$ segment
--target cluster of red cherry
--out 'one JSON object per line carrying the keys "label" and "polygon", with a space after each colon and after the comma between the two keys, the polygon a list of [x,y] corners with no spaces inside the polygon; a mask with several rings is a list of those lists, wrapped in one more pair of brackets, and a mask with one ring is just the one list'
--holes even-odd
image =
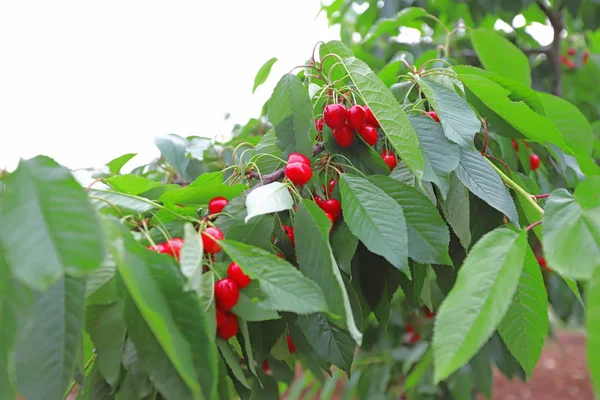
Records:
{"label": "cluster of red cherry", "polygon": [[[577,55],[577,51],[574,47],[567,48],[567,54],[560,54],[559,59],[561,64],[570,69],[576,69],[577,67],[576,63],[571,58]],[[581,59],[583,64],[587,64],[589,57],[590,53],[588,49],[585,49],[582,53]]]}
{"label": "cluster of red cherry", "polygon": [[236,315],[230,311],[237,303],[239,299],[239,290],[249,285],[252,280],[241,269],[237,263],[233,262],[228,266],[227,273],[227,278],[220,279],[215,283],[214,290],[216,309],[217,333],[220,337],[227,340],[236,335],[239,327]]}
{"label": "cluster of red cherry", "polygon": [[[534,153],[533,153],[529,156],[530,168],[533,172],[534,171],[540,166],[541,162],[541,161],[538,155]],[[519,148],[518,142],[514,139],[511,139],[513,148],[518,152]],[[525,141],[524,140],[525,146],[529,148],[529,144]]]}
{"label": "cluster of red cherry", "polygon": [[180,259],[180,253],[184,242],[182,238],[173,238],[163,243],[157,244],[154,246],[148,246],[147,248],[153,251],[155,251],[161,254],[167,254],[173,257],[179,261]]}
{"label": "cluster of red cherry", "polygon": [[[406,320],[405,325],[405,332],[403,338],[404,344],[415,344],[421,339],[420,335],[416,330],[412,323]],[[427,306],[423,306],[423,314],[425,319],[429,320],[435,318],[435,312],[432,312]],[[419,320],[416,314],[413,313],[411,317],[414,320],[419,324]]]}

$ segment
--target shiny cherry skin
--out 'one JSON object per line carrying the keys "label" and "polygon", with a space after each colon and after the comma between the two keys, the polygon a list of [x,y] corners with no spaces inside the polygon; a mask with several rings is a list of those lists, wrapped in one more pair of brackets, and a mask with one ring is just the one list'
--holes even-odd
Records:
{"label": "shiny cherry skin", "polygon": [[322,208],[322,205],[324,201],[324,199],[317,195],[315,195],[315,201],[314,199],[315,203],[320,207],[318,208]]}
{"label": "shiny cherry skin", "polygon": [[288,157],[288,164],[291,163],[299,163],[304,164],[310,167],[311,164],[309,159],[304,155],[300,153],[291,153]]}
{"label": "shiny cherry skin", "polygon": [[237,263],[232,262],[229,266],[227,270],[227,276],[235,282],[239,288],[244,288],[250,284],[251,280],[249,276],[245,274]]}
{"label": "shiny cherry skin", "polygon": [[515,139],[511,139],[512,145],[516,152],[517,150],[518,152],[519,147],[518,143]]}
{"label": "shiny cherry skin", "polygon": [[348,125],[353,129],[357,131],[361,129],[361,128],[365,123],[367,119],[367,114],[365,110],[362,106],[358,105],[354,105],[348,109],[347,114]]}
{"label": "shiny cherry skin", "polygon": [[234,280],[230,278],[225,278],[217,281],[214,287],[214,292],[216,307],[222,311],[228,311],[236,305],[238,301],[239,297],[239,290],[238,286]]}
{"label": "shiny cherry skin", "polygon": [[535,171],[540,165],[540,160],[539,156],[535,154],[531,154],[530,157],[530,167],[532,171]]}
{"label": "shiny cherry skin", "polygon": [[286,235],[293,245],[295,245],[294,228],[286,225],[283,225],[283,228],[286,234]]}
{"label": "shiny cherry skin", "polygon": [[160,254],[165,253],[165,244],[161,244],[157,244],[154,246],[148,246],[147,249],[160,253]]}
{"label": "shiny cherry skin", "polygon": [[328,184],[328,192],[330,196],[332,194],[336,184],[337,184],[337,181],[333,179],[331,179]]}
{"label": "shiny cherry skin", "polygon": [[178,261],[180,258],[180,253],[184,243],[184,240],[181,238],[174,238],[164,243],[164,249],[163,253],[168,254],[177,259]]}
{"label": "shiny cherry skin", "polygon": [[217,335],[223,339],[227,340],[231,338],[236,335],[239,327],[237,318],[234,314],[230,313],[226,313],[225,321],[223,325],[217,329]]}
{"label": "shiny cherry skin", "polygon": [[440,122],[440,120],[436,112],[434,111],[430,111],[426,113],[428,115],[434,120],[437,122]]}
{"label": "shiny cherry skin", "polygon": [[223,197],[216,197],[212,199],[211,199],[208,205],[210,214],[217,214],[221,212],[229,202],[230,201]]}
{"label": "shiny cherry skin", "polygon": [[372,146],[376,144],[377,142],[378,137],[377,130],[372,126],[368,124],[364,124],[358,132],[358,133],[368,145]]}
{"label": "shiny cherry skin", "polygon": [[567,53],[570,56],[574,56],[576,53],[576,49],[574,48],[568,48]]}
{"label": "shiny cherry skin", "polygon": [[431,319],[435,317],[436,313],[432,311],[426,306],[424,306],[423,309],[424,315],[427,319]]}
{"label": "shiny cherry skin", "polygon": [[390,151],[384,150],[381,155],[383,160],[388,167],[389,167],[390,171],[394,169],[396,167],[397,163],[397,159],[394,153]]}
{"label": "shiny cherry skin", "polygon": [[380,128],[380,125],[370,108],[367,106],[365,106],[364,109],[367,115],[366,123],[375,127],[376,128]]}
{"label": "shiny cherry skin", "polygon": [[342,212],[341,204],[339,200],[332,198],[333,199],[324,200],[320,208],[327,213],[328,213],[333,217],[334,221],[338,221],[341,216]]}
{"label": "shiny cherry skin", "polygon": [[296,351],[296,347],[290,335],[287,335],[286,337],[288,349],[290,353],[290,354],[294,354]]}
{"label": "shiny cherry skin", "polygon": [[344,148],[351,146],[354,140],[354,133],[348,125],[344,125],[343,127],[339,128],[333,130],[333,136],[338,145]]}
{"label": "shiny cherry skin", "polygon": [[311,167],[307,165],[299,162],[294,162],[292,163],[288,163],[285,169],[285,174],[288,179],[295,184],[299,186],[302,186],[308,182],[309,182],[312,177],[312,172]]}
{"label": "shiny cherry skin", "polygon": [[218,309],[215,309],[216,319],[217,328],[219,328],[225,324],[226,320],[226,315],[227,313]]}
{"label": "shiny cherry skin", "polygon": [[341,128],[346,124],[347,116],[347,111],[345,107],[341,104],[330,104],[325,107],[324,112],[324,122],[333,130]]}
{"label": "shiny cherry skin", "polygon": [[270,367],[268,361],[269,360],[263,360],[262,364],[262,368],[265,373],[269,373],[270,371]]}
{"label": "shiny cherry skin", "polygon": [[217,240],[223,240],[224,236],[222,232],[219,228],[211,226],[207,228],[202,232],[201,236],[204,250],[206,253],[213,254],[219,253],[221,250],[221,246],[217,242]]}
{"label": "shiny cherry skin", "polygon": [[322,133],[322,132],[324,125],[324,118],[319,118],[321,119],[316,119],[315,122],[316,129],[318,133]]}

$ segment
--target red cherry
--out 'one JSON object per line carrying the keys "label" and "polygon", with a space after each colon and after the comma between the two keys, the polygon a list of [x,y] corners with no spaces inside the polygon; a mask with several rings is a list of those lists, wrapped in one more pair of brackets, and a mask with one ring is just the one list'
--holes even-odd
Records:
{"label": "red cherry", "polygon": [[217,214],[221,212],[228,203],[230,201],[223,197],[216,197],[212,199],[211,199],[208,205],[210,214]]}
{"label": "red cherry", "polygon": [[530,157],[530,167],[532,171],[536,170],[540,165],[540,160],[539,156],[535,154],[531,154]]}
{"label": "red cherry", "polygon": [[263,360],[262,364],[262,368],[265,373],[269,373],[270,371],[270,367],[268,361],[269,360]]}
{"label": "red cherry", "polygon": [[426,306],[423,307],[424,314],[427,319],[430,319],[435,317],[435,312],[432,311]]}
{"label": "red cherry", "polygon": [[218,309],[215,309],[216,319],[217,328],[218,328],[222,327],[225,323],[227,319],[226,315],[227,313]]}
{"label": "red cherry", "polygon": [[306,165],[310,167],[311,163],[309,159],[303,154],[299,153],[291,153],[288,157],[288,164],[293,163],[300,163]]}
{"label": "red cherry", "polygon": [[434,111],[430,111],[426,113],[428,115],[437,122],[440,122],[439,118],[436,112]]}
{"label": "red cherry", "polygon": [[283,225],[283,228],[285,232],[287,237],[288,237],[292,244],[293,245],[295,245],[294,228],[286,225]]}
{"label": "red cherry", "polygon": [[559,58],[561,63],[570,69],[572,69],[576,68],[576,66],[574,62],[565,56],[561,54]]}
{"label": "red cherry", "polygon": [[325,214],[330,221],[331,222],[331,226],[329,230],[329,232],[331,232],[335,223],[333,216],[331,214],[327,212],[325,212]]}
{"label": "red cherry", "polygon": [[332,194],[336,184],[338,182],[333,179],[332,178],[329,182],[328,187],[328,192],[330,196]]}
{"label": "red cherry", "polygon": [[519,148],[518,143],[515,139],[511,139],[513,148],[516,150],[514,151],[518,151]]}
{"label": "red cherry", "polygon": [[417,343],[420,339],[420,335],[418,333],[414,332],[407,332],[406,334],[405,332],[403,339],[405,344],[413,344]]}
{"label": "red cherry", "polygon": [[351,128],[358,131],[365,123],[367,118],[367,114],[365,110],[362,106],[358,105],[353,105],[355,106],[350,107],[347,112],[348,118],[348,123]]}
{"label": "red cherry", "polygon": [[287,341],[288,351],[289,349],[290,354],[294,354],[296,351],[296,347],[290,335],[287,335],[286,339]]}
{"label": "red cherry", "polygon": [[249,276],[245,274],[237,263],[232,262],[229,266],[227,270],[227,276],[235,282],[239,288],[244,288],[250,284],[251,280]]}
{"label": "red cherry", "polygon": [[320,207],[318,208],[322,208],[322,205],[324,202],[323,198],[319,197],[321,196],[315,195],[315,201],[314,199],[315,203]]}
{"label": "red cherry", "polygon": [[571,47],[572,48],[568,48],[567,53],[570,56],[574,56],[576,53],[576,49]]}
{"label": "red cherry", "polygon": [[324,118],[319,118],[321,119],[316,119],[315,122],[316,129],[318,133],[322,133],[322,132],[324,125]]}
{"label": "red cherry", "polygon": [[354,134],[350,127],[345,124],[343,127],[333,130],[333,136],[335,140],[342,148],[346,148],[350,146],[354,140]]}
{"label": "red cherry", "polygon": [[325,107],[324,112],[324,122],[333,130],[341,128],[345,125],[347,118],[347,110],[343,105],[339,104],[330,104]]}
{"label": "red cherry", "polygon": [[329,199],[324,201],[320,208],[327,213],[328,213],[333,217],[336,222],[341,216],[342,211],[341,204],[338,199]]}
{"label": "red cherry", "polygon": [[284,258],[283,254],[279,253],[275,254],[278,255],[276,256],[282,259],[284,259]]}
{"label": "red cherry", "polygon": [[163,253],[168,254],[177,259],[178,261],[180,258],[180,252],[183,246],[184,242],[182,238],[174,238],[164,243],[164,249]]}
{"label": "red cherry", "polygon": [[364,124],[360,130],[358,132],[359,134],[368,145],[372,146],[376,144],[377,142],[378,137],[377,130],[372,126],[368,124]]}
{"label": "red cherry", "polygon": [[309,165],[298,162],[293,163],[288,163],[285,169],[285,173],[287,178],[296,185],[301,186],[309,182],[312,176],[312,171]]}
{"label": "red cherry", "polygon": [[204,251],[211,254],[215,254],[221,252],[221,246],[215,240],[223,240],[224,236],[222,232],[219,228],[210,226],[203,231],[201,235]]}
{"label": "red cherry", "polygon": [[149,246],[146,248],[152,251],[155,251],[161,254],[164,253],[165,253],[165,244],[158,244],[154,246]]}
{"label": "red cherry", "polygon": [[239,327],[237,318],[234,314],[230,313],[226,313],[226,318],[224,323],[221,327],[217,328],[217,332],[218,336],[222,338],[227,340],[231,338],[236,335]]}
{"label": "red cherry", "polygon": [[215,302],[217,308],[223,311],[228,311],[237,304],[239,297],[239,289],[236,283],[233,279],[228,278],[224,278],[216,282],[214,288]]}
{"label": "red cherry", "polygon": [[413,332],[415,331],[413,325],[411,323],[407,322],[405,324],[405,331],[408,332]]}
{"label": "red cherry", "polygon": [[372,111],[368,106],[364,106],[364,109],[367,115],[366,123],[367,123],[375,127],[376,128],[380,128],[380,124],[379,123],[375,117]]}
{"label": "red cherry", "polygon": [[397,163],[397,159],[395,155],[390,151],[384,150],[381,155],[383,160],[388,167],[389,167],[390,171],[394,169],[396,167]]}

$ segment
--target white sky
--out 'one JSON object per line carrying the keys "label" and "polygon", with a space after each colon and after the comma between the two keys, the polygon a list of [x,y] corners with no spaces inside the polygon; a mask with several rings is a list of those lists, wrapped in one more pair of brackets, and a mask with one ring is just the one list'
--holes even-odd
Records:
{"label": "white sky", "polygon": [[[153,141],[155,136],[171,133],[212,137],[229,133],[234,122],[245,123],[249,118],[257,116],[281,75],[308,58],[316,41],[338,38],[339,34],[328,27],[324,15],[317,16],[320,6],[319,0],[231,0],[227,1],[81,0],[4,0],[0,4],[0,166],[14,169],[19,159],[44,154],[71,168],[100,166],[114,157],[130,152],[140,153],[131,163],[139,165],[159,155]],[[271,57],[278,57],[269,80],[253,96],[251,92],[255,74],[262,64]],[[232,113],[230,121],[224,122],[224,114]]]}

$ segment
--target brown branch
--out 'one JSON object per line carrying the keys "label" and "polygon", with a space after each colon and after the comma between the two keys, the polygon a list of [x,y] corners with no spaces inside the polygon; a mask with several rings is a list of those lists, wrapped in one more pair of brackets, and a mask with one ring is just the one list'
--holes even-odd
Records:
{"label": "brown branch", "polygon": [[555,13],[545,2],[545,0],[535,0],[538,6],[547,17],[553,29],[553,41],[551,45],[549,57],[554,73],[554,86],[553,93],[558,96],[562,96],[562,68],[560,60],[561,46],[561,33],[564,27],[564,16],[562,10],[563,6],[562,3]]}
{"label": "brown branch", "polygon": [[[271,173],[263,175],[261,181],[255,185],[251,187],[248,191],[249,192],[260,186],[272,183],[281,179],[285,176],[285,166]],[[313,151],[313,157],[323,152],[325,149],[324,143],[321,142],[314,146]],[[257,172],[253,171],[246,175],[250,179],[260,179],[261,177]]]}

